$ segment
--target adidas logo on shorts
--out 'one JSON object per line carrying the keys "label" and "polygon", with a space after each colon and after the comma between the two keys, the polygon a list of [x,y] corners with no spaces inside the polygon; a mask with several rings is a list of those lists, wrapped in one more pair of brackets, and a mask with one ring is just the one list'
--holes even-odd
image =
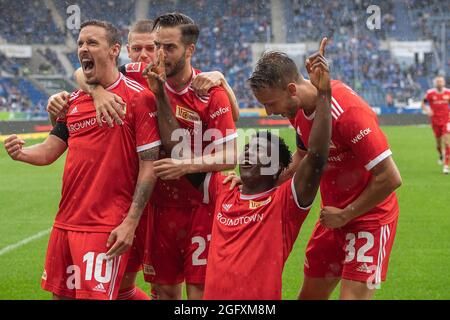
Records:
{"label": "adidas logo on shorts", "polygon": [[366,263],[365,263],[361,265],[356,269],[356,270],[363,273],[372,273],[373,269],[372,267],[368,267]]}
{"label": "adidas logo on shorts", "polygon": [[104,292],[102,293],[106,292],[106,291],[102,283],[99,283],[95,288],[94,286],[93,291]]}
{"label": "adidas logo on shorts", "polygon": [[144,264],[143,266],[143,270],[144,274],[151,276],[155,276],[156,274],[155,270],[152,265],[150,265]]}

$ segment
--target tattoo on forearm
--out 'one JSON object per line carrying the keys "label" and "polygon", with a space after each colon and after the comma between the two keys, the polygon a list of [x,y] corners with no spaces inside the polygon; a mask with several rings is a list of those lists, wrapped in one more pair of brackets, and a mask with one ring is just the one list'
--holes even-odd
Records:
{"label": "tattoo on forearm", "polygon": [[152,188],[152,182],[150,181],[146,181],[144,182],[142,181],[137,183],[135,191],[133,197],[132,208],[133,206],[136,210],[130,211],[133,213],[130,213],[130,218],[136,219],[140,219],[140,218],[149,198],[149,194]]}
{"label": "tattoo on forearm", "polygon": [[142,161],[154,161],[158,160],[159,156],[159,145],[158,147],[154,147],[150,149],[143,151],[139,153],[139,156]]}

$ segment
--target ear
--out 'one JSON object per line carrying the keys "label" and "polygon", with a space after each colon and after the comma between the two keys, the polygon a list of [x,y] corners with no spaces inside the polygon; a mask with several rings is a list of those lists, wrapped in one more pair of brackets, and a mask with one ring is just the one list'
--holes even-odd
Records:
{"label": "ear", "polygon": [[195,44],[191,44],[186,47],[186,56],[187,58],[191,58],[195,52],[196,48]]}
{"label": "ear", "polygon": [[297,92],[297,85],[294,83],[289,83],[287,87],[288,91],[291,97],[292,96],[296,96]]}
{"label": "ear", "polygon": [[112,56],[117,57],[121,56],[120,55],[121,47],[119,44],[116,44],[111,47],[111,51],[110,51]]}

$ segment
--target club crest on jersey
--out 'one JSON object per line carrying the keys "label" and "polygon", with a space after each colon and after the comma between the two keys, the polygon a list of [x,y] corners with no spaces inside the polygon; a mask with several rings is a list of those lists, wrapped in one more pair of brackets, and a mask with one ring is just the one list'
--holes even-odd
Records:
{"label": "club crest on jersey", "polygon": [[177,105],[176,108],[176,117],[188,121],[192,122],[201,121],[199,114],[189,109]]}
{"label": "club crest on jersey", "polygon": [[126,65],[126,71],[127,73],[132,72],[140,72],[141,66],[141,62],[136,62],[138,63],[130,63]]}
{"label": "club crest on jersey", "polygon": [[268,199],[261,201],[256,201],[250,200],[249,205],[249,209],[255,209],[265,205],[271,202],[272,198],[271,195]]}
{"label": "club crest on jersey", "polygon": [[234,205],[230,204],[223,204],[222,206],[225,211],[229,211],[229,209]]}

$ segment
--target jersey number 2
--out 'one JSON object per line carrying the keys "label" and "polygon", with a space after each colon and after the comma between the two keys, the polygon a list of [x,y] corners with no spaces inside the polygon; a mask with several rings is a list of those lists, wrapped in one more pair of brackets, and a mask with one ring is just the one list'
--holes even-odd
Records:
{"label": "jersey number 2", "polygon": [[[197,243],[198,243],[198,248],[193,252],[192,257],[192,265],[195,266],[199,266],[206,265],[207,263],[207,259],[205,258],[199,259],[199,256],[205,251],[206,247],[206,239],[201,236],[196,236],[192,238],[192,244]],[[207,236],[207,241],[211,241],[211,236],[209,233]]]}

